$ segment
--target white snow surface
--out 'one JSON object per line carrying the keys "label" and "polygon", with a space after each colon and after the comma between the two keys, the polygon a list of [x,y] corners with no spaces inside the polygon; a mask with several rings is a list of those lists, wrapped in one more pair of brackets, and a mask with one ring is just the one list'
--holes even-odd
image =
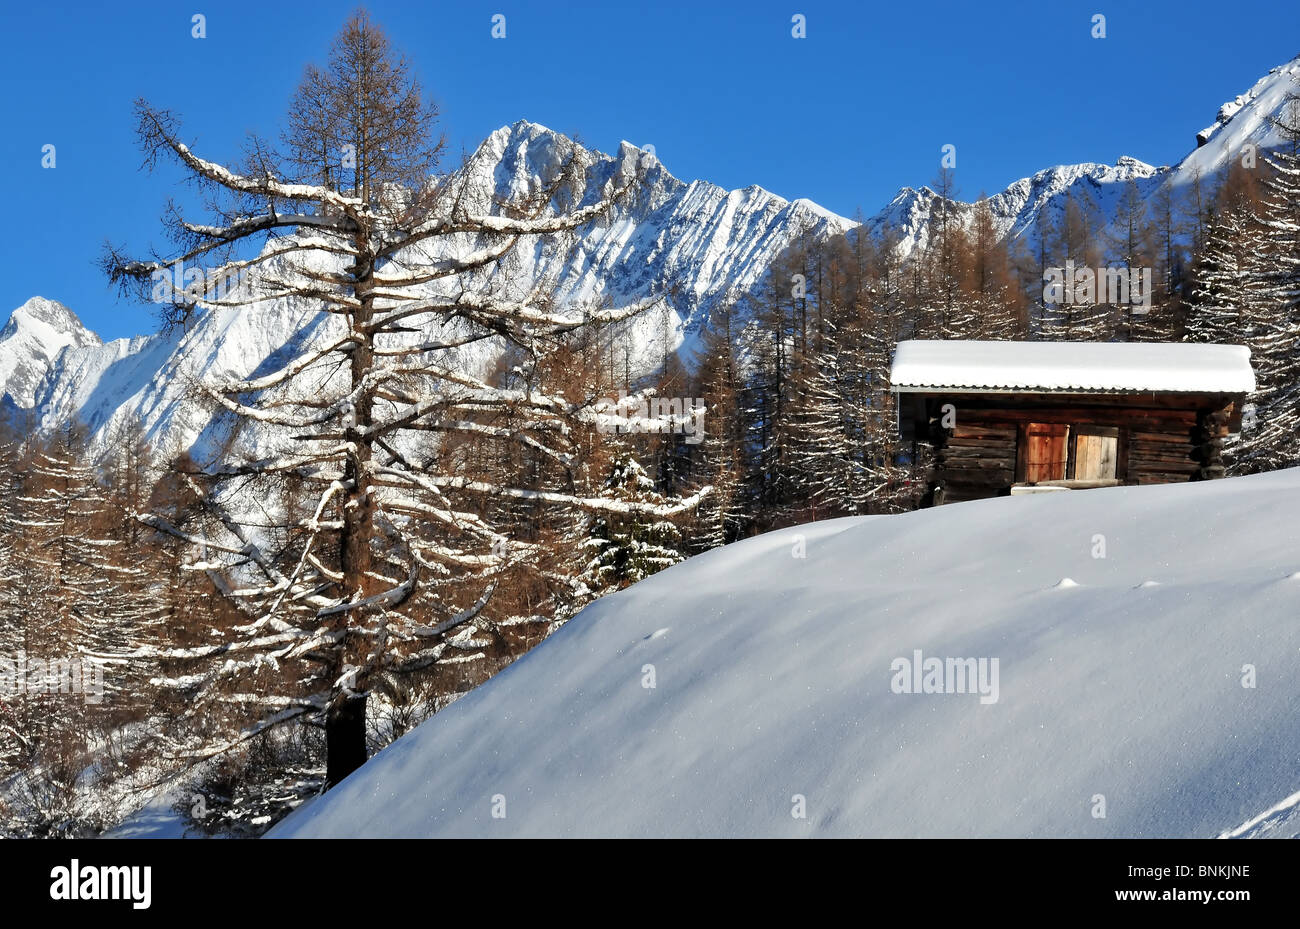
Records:
{"label": "white snow surface", "polygon": [[913,392],[942,387],[960,391],[1018,389],[1057,392],[1079,391],[1251,393],[1256,386],[1248,347],[1235,345],[1179,343],[1130,343],[943,340],[904,340],[897,345],[890,376],[893,391]]}
{"label": "white snow surface", "polygon": [[[1192,484],[1118,488],[977,501],[899,515],[834,520],[771,533],[701,555],[592,605],[534,651],[379,754],[335,789],[279,824],[273,836],[968,836],[1197,837],[1300,834],[1300,726],[1300,623],[1300,468],[1258,476]],[[891,664],[917,651],[928,657],[999,659],[999,700],[988,704],[972,693],[895,693]],[[1094,558],[1098,533],[1105,536],[1105,558]],[[804,797],[807,817],[795,818],[797,795]],[[1249,664],[1257,686],[1242,686]],[[656,687],[642,686],[653,665]]]}

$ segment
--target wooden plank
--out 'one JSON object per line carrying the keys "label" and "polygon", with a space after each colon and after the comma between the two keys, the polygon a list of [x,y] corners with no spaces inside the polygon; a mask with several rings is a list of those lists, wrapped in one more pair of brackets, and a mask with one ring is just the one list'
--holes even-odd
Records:
{"label": "wooden plank", "polygon": [[1138,462],[1159,461],[1172,461],[1181,463],[1193,461],[1193,448],[1179,448],[1165,451],[1150,449],[1130,449],[1130,459]]}
{"label": "wooden plank", "polygon": [[1105,410],[1078,408],[1035,409],[986,411],[988,418],[999,422],[1023,424],[1034,422],[1062,424],[1144,427],[1152,431],[1176,432],[1192,429],[1196,424],[1196,413],[1192,411],[1177,411]]}
{"label": "wooden plank", "polygon": [[1170,442],[1190,442],[1192,438],[1192,430],[1190,429],[1185,432],[1179,431],[1154,432],[1144,431],[1132,431],[1131,436],[1132,441],[1155,442],[1159,443]]}
{"label": "wooden plank", "polygon": [[1190,448],[1181,453],[1161,454],[1134,450],[1130,452],[1130,460],[1137,463],[1160,462],[1167,461],[1182,464],[1194,464]]}
{"label": "wooden plank", "polygon": [[1190,437],[1183,437],[1167,436],[1161,440],[1148,439],[1133,439],[1133,447],[1147,447],[1158,448],[1169,447],[1178,448],[1191,447],[1194,443]]}
{"label": "wooden plank", "polygon": [[1199,463],[1190,461],[1179,461],[1167,459],[1149,459],[1133,462],[1130,469],[1132,473],[1139,475],[1144,473],[1163,472],[1174,472],[1191,473],[1199,468]]}
{"label": "wooden plank", "polygon": [[1186,473],[1176,472],[1145,472],[1140,475],[1139,484],[1181,483],[1188,482],[1190,475]]}
{"label": "wooden plank", "polygon": [[1075,480],[1086,481],[1113,479],[1116,473],[1116,458],[1117,438],[1099,435],[1082,434],[1075,437],[1075,457],[1072,475]]}
{"label": "wooden plank", "polygon": [[963,423],[956,426],[953,431],[953,439],[985,440],[994,441],[1014,441],[1016,437],[1016,430],[1014,426],[1003,424],[973,424]]}
{"label": "wooden plank", "polygon": [[1001,480],[1005,476],[1010,483],[1014,476],[1013,468],[994,466],[986,467],[951,467],[935,469],[938,475],[956,480],[974,480],[982,482],[989,480]]}
{"label": "wooden plank", "polygon": [[997,460],[1005,462],[1008,467],[1015,467],[1015,454],[1013,449],[999,449],[995,450],[981,449],[963,449],[950,447],[943,449],[940,457],[945,461],[984,460]]}
{"label": "wooden plank", "polygon": [[976,439],[953,436],[945,443],[945,447],[953,448],[1000,449],[1014,450],[1016,441],[1015,435],[1006,438],[990,439]]}
{"label": "wooden plank", "polygon": [[1199,465],[1194,462],[1183,463],[1167,461],[1149,461],[1135,464],[1131,471],[1140,479],[1152,474],[1171,473],[1176,473],[1185,475],[1193,473],[1199,470]]}
{"label": "wooden plank", "polygon": [[1012,481],[1012,472],[1008,469],[945,469],[935,473],[944,483],[972,484],[982,486],[1005,483],[1009,485]]}
{"label": "wooden plank", "polygon": [[1170,458],[1186,458],[1192,454],[1194,447],[1186,444],[1174,445],[1157,445],[1145,444],[1134,444],[1130,450],[1130,455],[1141,458],[1155,457]]}

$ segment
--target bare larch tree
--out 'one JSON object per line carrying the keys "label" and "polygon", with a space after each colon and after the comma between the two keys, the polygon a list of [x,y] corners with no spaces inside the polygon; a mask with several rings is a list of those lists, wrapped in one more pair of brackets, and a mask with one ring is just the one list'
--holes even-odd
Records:
{"label": "bare larch tree", "polygon": [[[207,758],[280,722],[305,717],[324,721],[328,785],[336,784],[367,758],[366,695],[386,678],[436,663],[452,629],[484,620],[509,571],[546,562],[540,533],[529,534],[506,517],[526,505],[531,513],[635,512],[664,517],[693,506],[698,496],[651,505],[610,499],[586,482],[584,455],[596,423],[597,398],[551,387],[555,356],[585,331],[618,323],[651,305],[566,307],[556,301],[554,282],[531,282],[516,293],[491,275],[512,250],[596,221],[638,184],[639,164],[622,162],[600,183],[584,184],[586,165],[577,146],[534,190],[475,213],[463,174],[432,175],[444,143],[434,135],[436,117],[408,63],[363,11],[349,19],[334,43],[327,67],[308,67],[288,114],[281,149],[253,138],[243,167],[229,168],[199,156],[182,138],[177,117],[140,100],[138,134],[150,165],[159,157],[173,158],[212,196],[208,221],[192,222],[173,206],[165,219],[179,252],[138,261],[110,247],[104,261],[110,278],[170,303],[172,323],[199,312],[252,312],[281,300],[320,310],[322,320],[308,350],[257,376],[203,378],[195,387],[215,408],[280,440],[265,454],[212,464],[182,478],[210,516],[205,528],[178,527],[156,512],[140,518],[194,545],[197,562],[251,617],[234,638],[211,645],[156,647],[139,655],[170,664],[193,662],[197,670],[167,679],[176,687],[257,705],[257,722],[194,755]],[[175,287],[174,263],[218,263],[231,288]],[[486,355],[510,360],[488,372],[471,362]],[[286,669],[300,665],[316,669],[308,679]]]}

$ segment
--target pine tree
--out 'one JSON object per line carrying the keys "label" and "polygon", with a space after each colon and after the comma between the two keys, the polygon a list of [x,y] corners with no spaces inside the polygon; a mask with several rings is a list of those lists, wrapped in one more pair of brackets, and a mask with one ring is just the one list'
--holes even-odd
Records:
{"label": "pine tree", "polygon": [[650,510],[668,511],[668,501],[656,491],[655,484],[630,452],[625,451],[615,456],[602,495],[612,506],[592,516],[586,547],[590,554],[585,579],[594,590],[603,591],[620,589],[652,575],[683,560],[680,531],[667,516],[647,515]]}

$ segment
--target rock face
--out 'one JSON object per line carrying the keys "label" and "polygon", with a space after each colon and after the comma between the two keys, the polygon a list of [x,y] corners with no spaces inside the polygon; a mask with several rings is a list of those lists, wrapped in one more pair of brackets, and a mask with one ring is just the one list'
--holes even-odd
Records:
{"label": "rock face", "polygon": [[[987,200],[999,236],[1023,243],[1031,252],[1038,243],[1040,222],[1045,216],[1051,224],[1061,218],[1068,195],[1083,198],[1104,218],[1113,215],[1116,202],[1130,180],[1134,182],[1143,198],[1149,197],[1169,173],[1169,168],[1157,168],[1125,155],[1112,166],[1092,163],[1056,166],[1015,182]],[[884,209],[864,225],[872,235],[891,235],[897,238],[900,251],[907,256],[927,245],[930,220],[942,200],[930,187],[910,188],[902,189]],[[975,204],[951,200],[952,208],[962,221],[968,222],[973,214]]]}

